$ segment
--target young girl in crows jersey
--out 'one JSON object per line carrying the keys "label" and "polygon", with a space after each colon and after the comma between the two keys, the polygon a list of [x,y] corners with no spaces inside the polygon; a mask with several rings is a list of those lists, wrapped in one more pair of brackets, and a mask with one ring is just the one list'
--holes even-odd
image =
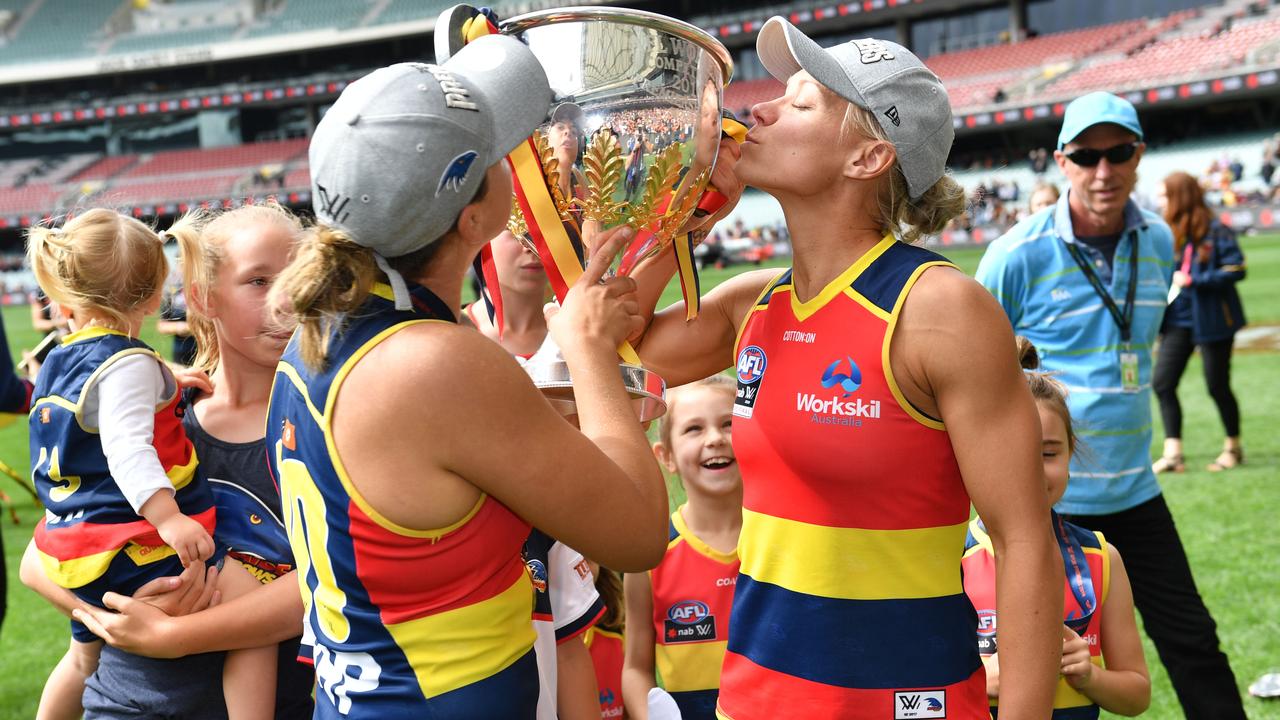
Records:
{"label": "young girl in crows jersey", "polygon": [[739,564],[736,550],[741,523],[742,484],[730,438],[735,387],[730,377],[715,375],[669,392],[668,411],[660,423],[660,438],[653,451],[668,472],[679,475],[689,499],[672,514],[667,553],[659,566],[646,574],[626,574],[624,581],[627,616],[632,619],[625,640],[623,691],[628,716],[644,720],[649,717],[648,697],[660,677],[662,688],[674,699],[684,720],[714,719],[722,659],[726,648],[728,621]]}
{"label": "young girl in crows jersey", "polygon": [[[1150,701],[1150,682],[1136,625],[1130,583],[1118,552],[1100,534],[1074,526],[1055,513],[1052,520],[1063,560],[1066,579],[1062,658],[1052,717],[1073,720],[1098,718],[1099,707],[1113,713],[1132,716],[1144,712]],[[1051,504],[1057,504],[1066,490],[1069,462],[1077,444],[1066,402],[1065,389],[1046,373],[1031,372],[1039,366],[1037,351],[1027,339],[1018,337],[1018,349],[1029,387],[1038,407],[1042,429],[1044,473]],[[1000,682],[993,551],[980,517],[972,521],[963,563],[965,588],[978,614],[978,646],[984,662],[992,714],[996,716]]]}
{"label": "young girl in crows jersey", "polygon": [[[34,542],[46,574],[57,584],[72,591],[82,602],[101,607],[107,591],[132,593],[153,579],[178,574],[183,566],[217,560],[221,556],[211,536],[215,512],[210,489],[196,473],[197,457],[181,426],[177,382],[156,353],[137,338],[144,317],[157,311],[168,268],[159,235],[142,223],[109,210],[95,208],[57,229],[32,228],[27,253],[38,283],[65,313],[73,330],[48,357],[35,388],[30,427],[34,479],[48,513],[36,528]],[[269,717],[274,683],[274,647],[262,647],[229,655],[223,676],[230,717]],[[57,687],[63,680],[82,680],[96,669],[101,642],[82,625],[73,622],[73,642],[51,680],[50,705],[42,707],[41,715],[78,714],[77,708],[59,706]],[[247,571],[225,572],[219,586],[229,598],[242,594],[257,585]]]}

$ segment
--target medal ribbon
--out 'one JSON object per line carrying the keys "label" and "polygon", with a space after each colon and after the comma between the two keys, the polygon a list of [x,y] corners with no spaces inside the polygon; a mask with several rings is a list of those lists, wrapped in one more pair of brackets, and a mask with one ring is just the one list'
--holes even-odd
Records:
{"label": "medal ribbon", "polygon": [[1091,571],[1086,555],[1078,539],[1067,530],[1065,521],[1055,512],[1051,511],[1054,527],[1063,561],[1067,583],[1079,609],[1066,608],[1065,624],[1078,634],[1083,637],[1097,608],[1096,592],[1091,578]]}

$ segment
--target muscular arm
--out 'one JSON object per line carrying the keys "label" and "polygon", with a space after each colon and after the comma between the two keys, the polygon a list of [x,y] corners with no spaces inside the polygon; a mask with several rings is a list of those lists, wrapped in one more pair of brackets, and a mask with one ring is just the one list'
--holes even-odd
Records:
{"label": "muscular arm", "polygon": [[[665,309],[652,315],[636,347],[646,367],[661,375],[671,387],[701,379],[734,365],[733,348],[739,327],[766,285],[784,271],[777,269],[747,271],[722,283],[702,298],[701,309],[696,319],[687,322],[685,303],[680,301]],[[642,297],[641,314],[651,311],[652,304],[646,305],[643,296],[647,279],[637,278]],[[649,302],[656,303],[656,296]]]}
{"label": "muscular arm", "polygon": [[1002,718],[1045,718],[1050,709],[1060,661],[1063,570],[1053,541],[1041,456],[1039,416],[1015,357],[1013,332],[999,306],[981,286],[952,269],[927,270],[907,299],[894,341],[893,368],[901,367],[916,395],[933,399],[937,415],[944,421],[968,492],[993,541],[997,563],[997,598],[1002,642],[1000,648],[1000,702]]}
{"label": "muscular arm", "polygon": [[625,644],[624,663],[621,682],[624,705],[628,716],[634,720],[648,720],[648,705],[647,696],[650,689],[656,687],[655,674],[655,639],[651,623],[652,613],[652,595],[650,579],[646,572],[624,575],[624,590],[626,613],[628,623],[624,639]]}

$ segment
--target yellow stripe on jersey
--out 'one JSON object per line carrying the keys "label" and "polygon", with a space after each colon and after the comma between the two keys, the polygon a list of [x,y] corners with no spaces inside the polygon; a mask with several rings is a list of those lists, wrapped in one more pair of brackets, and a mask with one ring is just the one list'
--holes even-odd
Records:
{"label": "yellow stripe on jersey", "polygon": [[735,361],[737,356],[741,349],[740,346],[742,335],[746,328],[752,315],[756,312],[764,310],[768,308],[760,306],[760,302],[768,292],[776,288],[774,286],[778,279],[788,271],[783,270],[767,282],[764,287],[757,296],[746,316],[744,316],[737,329],[733,348]]}
{"label": "yellow stripe on jersey", "polygon": [[915,270],[903,286],[895,303],[884,337],[882,348],[882,365],[887,383],[898,405],[911,417],[924,426],[936,430],[945,431],[945,424],[922,413],[912,405],[902,392],[895,379],[890,358],[890,345],[903,306],[908,294],[923,273],[933,267],[948,267],[958,269],[954,264],[947,262],[935,261],[921,264]]}
{"label": "yellow stripe on jersey", "polygon": [[277,364],[276,372],[283,375],[293,384],[299,395],[305,403],[317,426],[324,427],[323,417],[318,409],[312,404],[306,383],[296,369],[287,362],[283,360]]}
{"label": "yellow stripe on jersey", "polygon": [[892,315],[875,304],[861,294],[849,287],[844,290],[845,295],[856,302],[873,315],[887,323],[892,319]]}
{"label": "yellow stripe on jersey", "polygon": [[90,325],[65,335],[60,341],[60,345],[66,346],[79,341],[110,335],[115,335],[127,337],[127,334],[121,331],[103,326],[97,325]]}
{"label": "yellow stripe on jersey", "polygon": [[722,552],[711,547],[690,531],[683,517],[682,512],[684,504],[671,515],[671,520],[678,534],[677,538],[669,543],[668,550],[682,540],[694,551],[714,561],[727,564],[737,561],[738,557],[736,549],[730,552]]}
{"label": "yellow stripe on jersey", "polygon": [[199,462],[197,454],[193,446],[188,463],[181,465],[175,465],[167,470],[166,474],[172,485],[175,491],[180,490],[187,486],[194,479]]}
{"label": "yellow stripe on jersey", "polygon": [[[525,655],[534,642],[535,634],[530,618],[533,589],[527,573],[522,572],[508,589],[488,600],[397,624],[386,624],[387,629],[414,670],[424,697],[432,698],[492,676]],[[510,628],[519,628],[518,632],[510,632]]]}
{"label": "yellow stripe on jersey", "polygon": [[37,554],[46,576],[56,584],[64,588],[79,588],[97,579],[103,575],[118,552],[114,549],[91,555],[60,561],[56,558],[37,549]]}
{"label": "yellow stripe on jersey", "polygon": [[716,642],[705,642],[667,645],[659,644],[655,645],[655,664],[658,675],[662,680],[662,687],[669,692],[680,692],[715,689],[719,687],[721,668],[727,647],[727,640]]}
{"label": "yellow stripe on jersey", "polygon": [[[770,516],[744,508],[740,544],[742,560],[741,573],[757,581],[773,584],[794,592],[820,597],[856,600],[888,600],[941,597],[964,593],[958,559],[966,536],[967,522],[947,526],[900,530],[876,530],[822,526]],[[797,562],[797,556],[803,556],[805,562]]]}
{"label": "yellow stripe on jersey", "polygon": [[804,321],[823,307],[831,300],[848,288],[858,276],[896,242],[892,235],[886,234],[880,242],[824,287],[816,296],[805,302],[800,302],[793,288],[791,294],[791,307],[796,320]]}
{"label": "yellow stripe on jersey", "polygon": [[1109,594],[1111,574],[1111,564],[1109,548],[1107,541],[1102,533],[1094,531],[1101,546],[1103,575],[1102,586],[1102,594],[1098,601],[1099,609],[1106,603]]}
{"label": "yellow stripe on jersey", "polygon": [[478,513],[487,496],[482,492],[473,506],[463,517],[446,527],[430,529],[415,529],[399,525],[376,510],[363,496],[354,485],[338,452],[332,426],[333,412],[339,392],[346,378],[360,360],[382,341],[394,334],[411,326],[428,323],[454,324],[448,321],[432,319],[406,321],[390,326],[372,337],[350,355],[336,373],[330,385],[323,412],[318,422],[323,432],[331,463],[343,489],[360,510],[383,529],[402,536],[425,539],[436,539],[462,526]]}

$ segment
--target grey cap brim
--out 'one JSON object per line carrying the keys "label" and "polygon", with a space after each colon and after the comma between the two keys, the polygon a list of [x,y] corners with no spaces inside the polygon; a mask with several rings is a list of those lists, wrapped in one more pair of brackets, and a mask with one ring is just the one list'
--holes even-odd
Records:
{"label": "grey cap brim", "polygon": [[497,162],[529,137],[536,128],[546,119],[553,96],[544,69],[531,51],[520,41],[506,35],[492,35],[479,38],[465,46],[441,66],[464,77],[488,100],[486,106],[493,111],[494,155],[486,160],[487,166]]}
{"label": "grey cap brim", "polygon": [[850,102],[866,108],[868,103],[851,81],[837,60],[819,45],[781,17],[772,17],[762,26],[757,39],[757,53],[765,69],[775,78],[784,84],[797,72],[804,70],[821,84]]}

